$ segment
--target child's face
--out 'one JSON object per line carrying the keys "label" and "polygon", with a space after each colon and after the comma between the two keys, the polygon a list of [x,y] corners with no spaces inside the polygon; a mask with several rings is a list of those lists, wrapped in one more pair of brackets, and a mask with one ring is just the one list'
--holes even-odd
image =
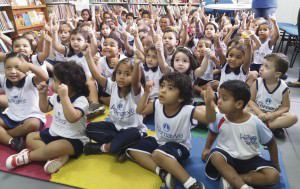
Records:
{"label": "child's face", "polygon": [[18,69],[19,66],[21,62],[19,58],[17,57],[12,57],[14,58],[9,58],[6,62],[4,67],[5,69],[5,75],[7,79],[13,83],[17,83],[19,81],[23,78],[24,78],[25,74]]}
{"label": "child's face", "polygon": [[165,48],[169,49],[173,49],[175,48],[177,44],[177,40],[175,34],[172,32],[166,32],[165,34],[164,32],[163,39],[163,44]]}
{"label": "child's face", "polygon": [[35,49],[37,46],[37,42],[32,34],[27,34],[23,36],[28,39],[32,45],[33,48]]}
{"label": "child's face", "polygon": [[149,49],[152,44],[153,44],[153,40],[152,37],[148,36],[147,36],[142,39],[142,43],[144,50],[145,50]]}
{"label": "child's face", "polygon": [[270,30],[268,26],[269,25],[260,25],[258,32],[259,38],[265,40],[263,39],[267,39],[268,38],[270,34]]}
{"label": "child's face", "polygon": [[67,42],[70,40],[70,30],[72,30],[68,27],[69,26],[63,25],[59,33],[59,36],[62,42],[66,43]]}
{"label": "child's face", "polygon": [[19,39],[13,43],[13,52],[17,53],[21,53],[27,56],[29,56],[33,53],[29,40],[25,39],[21,39],[23,38]]}
{"label": "child's face", "polygon": [[219,90],[219,98],[217,102],[218,109],[219,109],[221,113],[226,114],[230,113],[234,111],[235,111],[237,105],[237,101],[235,101],[235,100],[231,93],[225,89],[221,88]]}
{"label": "child's face", "polygon": [[201,55],[202,58],[204,56],[206,48],[211,48],[211,42],[204,40],[200,40],[197,45],[195,51],[195,55],[198,59]]}
{"label": "child's face", "polygon": [[191,23],[193,24],[190,24],[189,31],[189,35],[195,35],[196,33],[196,27],[195,23]]}
{"label": "child's face", "polygon": [[170,20],[167,18],[161,18],[159,22],[160,26],[162,31],[165,31],[168,26],[170,26]]}
{"label": "child's face", "polygon": [[143,13],[142,18],[146,20],[149,19],[150,19],[150,15],[148,14],[144,14]]}
{"label": "child's face", "polygon": [[83,11],[85,12],[82,12],[81,17],[82,17],[84,21],[88,21],[90,16],[88,12],[87,11]]}
{"label": "child's face", "polygon": [[164,81],[161,82],[159,90],[159,101],[164,105],[174,105],[175,101],[176,102],[180,103],[181,101],[180,97],[179,99],[180,93],[180,92],[178,88],[176,88],[173,82],[164,80]]}
{"label": "child's face", "polygon": [[205,31],[205,37],[208,38],[213,38],[214,35],[216,31],[215,30],[214,26],[210,24],[206,26]]}
{"label": "child's face", "polygon": [[149,50],[147,54],[146,55],[146,63],[149,68],[156,67],[158,66],[158,63],[157,54],[155,50]]}
{"label": "child's face", "polygon": [[263,63],[259,71],[259,75],[264,79],[271,79],[276,77],[277,75],[279,78],[280,74],[280,73],[275,71],[277,70],[276,69],[274,63],[271,62],[266,59],[263,59]]}
{"label": "child's face", "polygon": [[126,19],[126,23],[129,25],[132,25],[134,21],[134,18],[132,16],[128,16]]}
{"label": "child's face", "polygon": [[103,24],[101,29],[101,33],[104,37],[108,37],[111,32],[111,29],[110,28],[107,24]]}
{"label": "child's face", "polygon": [[225,36],[227,35],[229,31],[232,27],[232,25],[230,24],[228,24],[224,26],[222,30],[222,35]]}
{"label": "child's face", "polygon": [[174,61],[174,69],[180,73],[186,73],[190,66],[190,61],[188,56],[182,52],[179,52],[175,54]]}
{"label": "child's face", "polygon": [[76,52],[80,52],[86,41],[85,40],[82,34],[76,33],[78,34],[75,34],[71,35],[70,41],[71,45],[71,46],[74,50]]}
{"label": "child's face", "polygon": [[131,83],[131,78],[132,68],[129,64],[125,63],[121,63],[118,67],[116,71],[116,80],[118,87],[126,87],[130,85]]}
{"label": "child's face", "polygon": [[228,54],[227,61],[231,69],[232,68],[236,68],[242,65],[244,61],[244,53],[242,51],[235,48],[233,48]]}
{"label": "child's face", "polygon": [[119,53],[118,42],[111,38],[106,38],[102,46],[102,55],[107,57],[109,58],[118,57]]}

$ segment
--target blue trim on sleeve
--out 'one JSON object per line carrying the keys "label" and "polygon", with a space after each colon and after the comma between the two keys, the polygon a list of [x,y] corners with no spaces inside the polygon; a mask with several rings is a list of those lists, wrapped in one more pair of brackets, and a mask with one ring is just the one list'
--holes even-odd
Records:
{"label": "blue trim on sleeve", "polygon": [[82,113],[81,117],[83,117],[85,114],[84,110],[78,107],[73,107],[78,110]]}

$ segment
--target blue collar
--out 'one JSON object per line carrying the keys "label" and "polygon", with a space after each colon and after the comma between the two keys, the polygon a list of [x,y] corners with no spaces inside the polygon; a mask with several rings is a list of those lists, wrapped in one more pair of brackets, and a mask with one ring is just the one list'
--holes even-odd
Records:
{"label": "blue collar", "polygon": [[238,67],[233,69],[229,67],[231,66],[227,65],[226,64],[225,72],[226,74],[230,74],[232,71],[235,75],[239,75],[240,73],[240,67]]}
{"label": "blue collar", "polygon": [[156,72],[159,66],[154,67],[150,68],[146,65],[148,64],[144,64],[144,70],[146,71],[153,70],[151,71]]}
{"label": "blue collar", "polygon": [[67,56],[67,57],[71,57],[75,55],[76,56],[80,58],[82,58],[84,56],[83,53],[79,52],[81,53],[76,54],[75,52],[71,51],[70,51]]}
{"label": "blue collar", "polygon": [[6,87],[10,89],[10,88],[14,87],[21,88],[24,86],[26,78],[26,75],[25,77],[21,79],[18,83],[14,85],[10,80],[6,79]]}

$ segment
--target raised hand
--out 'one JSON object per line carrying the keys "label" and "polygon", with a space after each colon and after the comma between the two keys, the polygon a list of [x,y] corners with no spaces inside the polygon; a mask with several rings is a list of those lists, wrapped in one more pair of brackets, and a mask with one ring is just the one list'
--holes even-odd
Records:
{"label": "raised hand", "polygon": [[146,82],[145,89],[145,93],[151,93],[152,90],[154,86],[154,81],[152,80],[150,80]]}
{"label": "raised hand", "polygon": [[47,94],[48,90],[48,84],[47,86],[46,82],[40,82],[37,86],[37,88],[39,92],[39,93],[43,94]]}
{"label": "raised hand", "polygon": [[58,86],[57,90],[57,94],[58,94],[60,98],[68,97],[68,86],[62,83]]}

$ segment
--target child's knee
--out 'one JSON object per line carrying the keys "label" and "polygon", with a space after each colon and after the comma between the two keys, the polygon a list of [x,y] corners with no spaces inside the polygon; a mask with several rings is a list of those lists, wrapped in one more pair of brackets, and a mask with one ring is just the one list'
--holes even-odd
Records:
{"label": "child's knee", "polygon": [[153,151],[152,156],[153,161],[157,164],[160,165],[163,160],[163,156],[162,153],[161,153],[157,151]]}
{"label": "child's knee", "polygon": [[32,141],[36,138],[38,137],[39,133],[40,132],[33,132],[29,133],[26,137],[26,144],[30,143]]}
{"label": "child's knee", "polygon": [[297,116],[293,114],[292,115],[291,113],[290,118],[292,122],[292,125],[296,124],[298,120]]}
{"label": "child's knee", "polygon": [[266,177],[266,183],[269,183],[269,185],[273,185],[279,182],[280,178],[280,176],[279,172],[275,169],[271,169],[267,172]]}

